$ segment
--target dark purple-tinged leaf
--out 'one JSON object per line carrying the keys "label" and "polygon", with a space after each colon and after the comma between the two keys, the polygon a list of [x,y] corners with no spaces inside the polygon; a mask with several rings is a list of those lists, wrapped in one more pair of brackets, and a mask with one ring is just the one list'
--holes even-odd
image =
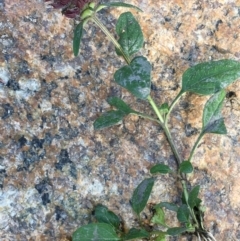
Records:
{"label": "dark purple-tinged leaf", "polygon": [[155,179],[153,178],[150,178],[143,180],[134,191],[133,195],[130,201],[132,207],[134,211],[137,215],[139,215],[146,205],[152,190],[154,183]]}
{"label": "dark purple-tinged leaf", "polygon": [[188,196],[188,203],[191,208],[195,207],[193,206],[198,206],[200,198],[199,200],[198,196],[200,188],[200,186],[198,185],[194,187],[191,191]]}
{"label": "dark purple-tinged leaf", "polygon": [[189,222],[189,218],[190,212],[188,206],[186,204],[182,204],[178,209],[177,213],[177,217],[179,221],[180,222],[185,223]]}
{"label": "dark purple-tinged leaf", "polygon": [[149,233],[145,230],[143,229],[139,229],[133,228],[131,229],[130,229],[128,233],[124,236],[123,240],[125,241],[126,240],[137,240],[145,238],[148,238],[149,237]]}
{"label": "dark purple-tinged leaf", "polygon": [[111,240],[112,241],[116,241],[120,240],[115,230],[112,225],[104,223],[90,223],[92,224],[85,225],[79,228],[74,232],[72,237],[72,241],[107,241]]}
{"label": "dark purple-tinged leaf", "polygon": [[105,113],[104,113],[99,117],[95,120],[94,125],[94,129],[96,130],[101,129],[115,125],[120,123],[119,122],[127,115],[125,113],[119,110],[112,110]]}
{"label": "dark purple-tinged leaf", "polygon": [[164,174],[171,173],[172,171],[169,167],[168,165],[162,164],[157,164],[150,169],[150,173],[153,174],[159,173]]}
{"label": "dark purple-tinged leaf", "polygon": [[225,91],[224,90],[222,91],[217,93],[212,96],[207,102],[204,107],[202,122],[203,124],[202,128],[202,132],[203,134],[208,133],[222,134],[226,134],[227,132],[222,116],[221,111],[223,104],[224,99],[226,95]]}
{"label": "dark purple-tinged leaf", "polygon": [[183,161],[180,165],[179,170],[180,172],[185,173],[191,173],[193,171],[193,167],[191,163],[192,162],[187,161]]}
{"label": "dark purple-tinged leaf", "polygon": [[140,56],[135,58],[131,61],[130,65],[127,65],[121,68],[115,72],[114,77],[115,81],[121,86],[125,88],[131,93],[138,98],[142,99],[146,99],[149,95],[150,94],[151,76],[151,65],[147,60],[145,57]]}
{"label": "dark purple-tinged leaf", "polygon": [[191,92],[203,95],[210,95],[215,93],[225,88],[239,78],[240,78],[240,62],[233,60],[225,59],[223,60],[206,62],[198,64],[186,70],[183,75],[182,80],[182,88],[181,92]]}
{"label": "dark purple-tinged leaf", "polygon": [[94,214],[95,217],[99,223],[105,223],[113,225],[115,228],[119,228],[120,223],[120,219],[119,218],[116,214],[109,210],[108,209],[106,206],[100,204],[95,207]]}
{"label": "dark purple-tinged leaf", "polygon": [[[143,46],[144,39],[143,38],[143,34],[141,30],[141,28],[139,24],[132,14],[131,12],[126,12],[122,14],[121,15],[118,20],[116,26],[116,31],[119,37],[118,41],[124,52],[127,56],[130,56],[135,53],[139,51]],[[117,48],[116,50],[117,54],[121,56],[121,52],[117,51]]]}

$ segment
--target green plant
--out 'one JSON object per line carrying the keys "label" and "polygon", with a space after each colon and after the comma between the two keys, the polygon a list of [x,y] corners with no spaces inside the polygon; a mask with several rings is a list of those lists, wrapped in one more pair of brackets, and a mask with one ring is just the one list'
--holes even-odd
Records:
{"label": "green plant", "polygon": [[[77,56],[79,52],[81,39],[83,34],[83,29],[87,22],[92,21],[102,30],[115,46],[116,53],[125,60],[126,65],[117,70],[114,75],[115,82],[127,90],[134,96],[149,103],[155,113],[155,117],[137,111],[133,109],[126,103],[118,97],[111,97],[107,101],[114,109],[102,114],[94,123],[94,129],[100,129],[105,128],[119,123],[125,116],[132,114],[155,122],[159,124],[163,130],[174,154],[177,165],[177,170],[173,170],[167,165],[161,163],[154,166],[149,170],[152,177],[144,179],[137,187],[134,191],[130,201],[133,210],[139,221],[139,228],[132,228],[125,234],[120,227],[120,218],[106,207],[102,205],[97,205],[94,211],[94,215],[96,222],[78,228],[73,234],[73,241],[103,240],[134,240],[145,239],[159,241],[164,241],[167,236],[172,236],[183,235],[187,233],[197,236],[199,240],[215,240],[211,233],[206,230],[204,226],[204,211],[205,209],[199,196],[200,186],[191,187],[187,177],[188,174],[193,172],[193,167],[191,163],[195,150],[203,136],[207,133],[222,134],[226,134],[226,129],[221,112],[224,99],[226,95],[224,88],[240,77],[240,63],[236,61],[227,59],[202,63],[196,65],[188,69],[183,73],[182,80],[182,87],[179,93],[169,106],[166,102],[158,106],[151,97],[151,65],[146,58],[137,54],[143,45],[143,35],[140,26],[134,17],[131,12],[124,12],[119,18],[116,25],[116,32],[118,36],[118,40],[116,40],[96,16],[97,12],[106,7],[124,7],[133,8],[140,12],[140,9],[132,5],[120,2],[113,2],[97,5],[93,2],[85,1],[86,3],[81,14],[71,9],[67,13],[71,16],[78,17],[80,21],[74,30],[73,49],[74,55]],[[168,126],[169,117],[174,107],[185,92],[189,92],[201,95],[211,95],[204,107],[202,121],[202,129],[193,147],[187,160],[183,160],[178,151],[175,145]],[[154,225],[152,229],[142,223],[140,214],[146,206],[155,181],[155,175],[168,173],[175,176],[181,184],[182,190],[182,200],[181,204],[177,204],[168,202],[160,202],[153,207],[154,212],[150,222]],[[177,227],[170,227],[165,221],[165,209],[175,212],[180,225]],[[65,6],[64,14],[68,10]]]}

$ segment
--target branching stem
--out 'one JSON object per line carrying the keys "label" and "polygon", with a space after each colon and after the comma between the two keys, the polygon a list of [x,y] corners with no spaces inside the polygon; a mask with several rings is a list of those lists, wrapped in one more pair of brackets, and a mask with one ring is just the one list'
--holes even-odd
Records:
{"label": "branching stem", "polygon": [[177,161],[178,166],[178,168],[181,162],[181,158],[175,145],[173,141],[173,139],[169,130],[167,126],[166,124],[165,126],[164,120],[157,106],[154,101],[151,97],[152,96],[148,96],[148,98],[147,98],[154,111],[158,118],[160,122],[161,127],[162,127],[167,138],[171,148],[174,154]]}
{"label": "branching stem", "polygon": [[173,101],[170,106],[167,115],[166,113],[165,122],[164,120],[165,125],[167,125],[170,114],[176,104],[184,93],[185,92],[180,91]]}
{"label": "branching stem", "polygon": [[[165,120],[165,124],[164,122],[164,119],[161,114],[157,106],[151,97],[149,95],[148,100],[157,116],[159,120],[160,121],[157,121],[161,126],[163,129],[168,140],[172,150],[177,160],[178,167],[180,165],[181,161],[180,155],[179,154],[173,142],[171,134],[166,124],[167,123],[166,120],[168,117],[169,113],[168,113]],[[91,18],[94,22],[105,34],[111,41],[115,46],[121,53],[127,64],[130,64],[131,60],[130,59],[125,53],[121,46],[120,45],[114,37],[102,23],[96,16],[94,13],[91,17]],[[170,112],[174,106],[177,102],[180,97],[181,97],[182,93],[180,92],[176,99],[175,99],[170,107],[169,112]],[[135,113],[138,115],[151,120],[155,121],[157,120],[145,114]]]}

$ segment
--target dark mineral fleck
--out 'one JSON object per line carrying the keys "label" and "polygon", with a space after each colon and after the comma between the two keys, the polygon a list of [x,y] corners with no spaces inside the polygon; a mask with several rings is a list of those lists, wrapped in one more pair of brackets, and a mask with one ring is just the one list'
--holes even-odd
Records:
{"label": "dark mineral fleck", "polygon": [[61,170],[62,170],[63,166],[69,163],[73,163],[72,162],[69,157],[68,151],[66,149],[62,149],[59,156],[59,162],[55,164],[56,169]]}
{"label": "dark mineral fleck", "polygon": [[10,79],[7,83],[7,85],[6,86],[11,89],[15,91],[20,89],[19,83],[15,80],[14,79]]}
{"label": "dark mineral fleck", "polygon": [[61,207],[57,206],[55,207],[56,219],[58,221],[63,221],[67,218],[67,214],[66,213]]}
{"label": "dark mineral fleck", "polygon": [[19,141],[20,148],[26,145],[27,141],[27,140],[23,135],[20,139],[19,137],[18,143]]}
{"label": "dark mineral fleck", "polygon": [[46,204],[51,202],[49,198],[49,193],[44,193],[41,198],[42,198],[42,201],[43,205],[48,205]]}
{"label": "dark mineral fleck", "polygon": [[41,182],[35,185],[35,187],[37,190],[40,195],[41,193],[41,197],[43,205],[48,205],[46,204],[51,202],[50,199],[49,190],[51,190],[51,186],[47,180],[42,180]]}
{"label": "dark mineral fleck", "polygon": [[185,133],[187,137],[189,137],[196,134],[197,132],[197,128],[194,128],[190,125],[192,124],[186,124],[185,127]]}
{"label": "dark mineral fleck", "polygon": [[14,108],[8,103],[4,104],[1,105],[3,109],[3,112],[1,117],[3,118],[1,119],[6,119],[10,117],[14,112]]}

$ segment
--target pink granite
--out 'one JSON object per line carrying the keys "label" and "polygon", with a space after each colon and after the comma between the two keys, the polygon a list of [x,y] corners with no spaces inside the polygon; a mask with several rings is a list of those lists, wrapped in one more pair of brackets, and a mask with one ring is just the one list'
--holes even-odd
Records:
{"label": "pink granite", "polygon": [[[133,98],[113,82],[113,73],[124,63],[114,52],[114,48],[96,26],[90,25],[86,27],[79,57],[74,57],[72,53],[72,40],[73,20],[67,19],[58,11],[54,11],[41,1],[33,0],[0,1],[0,198],[0,241],[50,240],[63,241],[69,240],[73,231],[79,226],[89,222],[93,206],[98,203],[106,205],[123,218],[126,230],[137,223],[129,203],[133,190],[144,178],[149,176],[149,168],[159,162],[167,163],[175,169],[175,164],[171,151],[160,128],[155,124],[134,116],[129,116],[120,125],[101,131],[93,131],[93,122],[100,113],[109,109],[106,98],[113,95],[120,96],[134,108],[152,114],[148,104]],[[189,67],[204,61],[228,58],[240,60],[240,0],[183,1],[179,0],[160,1],[146,0],[132,0],[128,2],[144,9],[143,13],[132,11],[141,24],[145,39],[143,53],[153,65],[153,90],[151,94],[159,103],[171,101],[180,89],[182,73]],[[226,136],[207,135],[202,141],[192,161],[196,171],[190,178],[193,184],[201,184],[201,196],[207,208],[205,223],[218,241],[233,240],[240,240],[240,120],[240,80],[227,88],[229,96],[224,103],[223,114],[228,131]],[[173,136],[182,156],[186,159],[201,127],[200,113],[208,97],[186,94],[174,110],[170,122]],[[167,176],[159,176],[150,199],[151,204],[161,201],[178,201],[178,192],[174,177]],[[98,14],[109,29],[112,29],[118,16],[124,9],[104,11],[108,15]],[[177,225],[177,220],[168,215],[168,222]],[[144,212],[148,217],[149,211],[147,207]]]}

